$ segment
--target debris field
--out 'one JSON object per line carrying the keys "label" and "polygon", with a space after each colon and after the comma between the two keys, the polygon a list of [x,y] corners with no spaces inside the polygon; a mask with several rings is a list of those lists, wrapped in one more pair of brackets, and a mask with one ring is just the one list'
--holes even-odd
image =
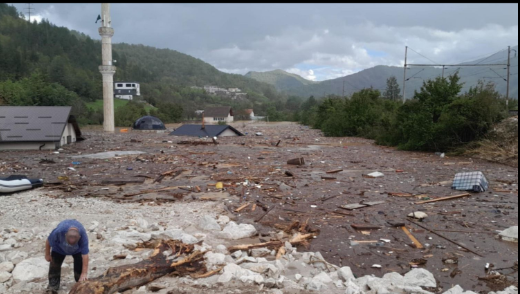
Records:
{"label": "debris field", "polygon": [[[117,210],[119,205],[135,205],[159,207],[174,207],[187,204],[204,207],[208,210],[222,208],[215,214],[225,215],[240,224],[254,225],[258,233],[253,239],[229,241],[226,245],[231,255],[234,247],[262,243],[277,255],[285,256],[288,252],[279,252],[296,235],[314,234],[309,239],[294,245],[301,252],[319,252],[324,261],[323,272],[349,267],[357,279],[371,274],[379,278],[397,273],[402,275],[423,269],[433,274],[436,284],[426,288],[432,293],[442,293],[459,284],[464,290],[479,293],[504,290],[518,284],[518,242],[498,236],[500,232],[518,225],[518,168],[465,157],[440,156],[434,153],[407,152],[375,145],[373,141],[359,138],[326,138],[317,130],[291,123],[234,123],[234,127],[247,135],[243,137],[202,138],[169,136],[167,132],[139,132],[105,134],[96,130],[84,130],[87,140],[65,147],[57,152],[23,151],[0,153],[0,177],[19,175],[43,179],[45,186],[35,191],[53,201],[90,198],[113,203],[112,210]],[[456,173],[481,171],[489,182],[489,190],[479,193],[451,190],[452,181]],[[205,269],[200,274],[227,275],[224,266]],[[310,278],[303,289],[315,290],[323,280]],[[89,220],[78,215],[78,219]]]}

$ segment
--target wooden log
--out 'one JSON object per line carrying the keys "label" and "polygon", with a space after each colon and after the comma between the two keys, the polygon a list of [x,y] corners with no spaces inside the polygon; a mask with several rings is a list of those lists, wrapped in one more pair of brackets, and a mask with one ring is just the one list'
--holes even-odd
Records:
{"label": "wooden log", "polygon": [[248,207],[250,204],[251,203],[247,203],[243,205],[235,210],[236,213],[237,211],[237,213]]}
{"label": "wooden log", "polygon": [[[285,245],[285,242],[279,241],[269,241],[271,242],[267,242],[255,244],[248,244],[232,246],[227,249],[231,252],[232,252],[240,250],[244,251],[246,250],[258,248],[271,247],[281,247]],[[316,235],[312,233],[308,233],[310,234],[298,234],[292,238],[289,242],[293,245],[297,245],[305,243],[309,239],[314,238]]]}
{"label": "wooden log", "polygon": [[336,169],[338,170],[333,170],[325,172],[328,174],[331,174],[338,173],[343,171],[343,169]]}
{"label": "wooden log", "polygon": [[282,259],[280,258],[285,255],[286,251],[285,246],[281,246],[278,251],[276,256],[276,260]]}
{"label": "wooden log", "polygon": [[471,194],[467,193],[463,193],[465,194],[462,194],[451,196],[439,198],[431,200],[417,202],[414,204],[423,204],[435,202],[448,200],[471,196]]}
{"label": "wooden log", "polygon": [[144,178],[140,179],[111,179],[103,180],[101,184],[104,185],[117,185],[136,184],[143,184],[145,180]]}
{"label": "wooden log", "polygon": [[402,229],[405,233],[416,246],[419,249],[423,249],[424,247],[408,230],[405,226],[404,226],[400,228],[402,228]]}
{"label": "wooden log", "polygon": [[[121,293],[130,289],[148,284],[154,280],[168,274],[174,273],[183,276],[197,272],[205,272],[206,268],[201,262],[203,259],[203,254],[198,251],[193,251],[195,245],[185,245],[179,242],[171,241],[161,241],[156,247],[151,257],[138,263],[110,268],[102,275],[96,278],[90,279],[84,282],[76,283],[68,294],[104,294]],[[163,252],[171,250],[179,256],[183,255],[185,258],[177,262],[167,259]]]}
{"label": "wooden log", "polygon": [[356,229],[357,230],[378,230],[383,228],[380,226],[371,225],[357,224],[351,224],[352,228]]}

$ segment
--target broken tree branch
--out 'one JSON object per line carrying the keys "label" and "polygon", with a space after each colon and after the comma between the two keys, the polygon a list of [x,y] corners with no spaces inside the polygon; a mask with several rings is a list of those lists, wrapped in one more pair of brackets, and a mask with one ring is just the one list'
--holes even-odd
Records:
{"label": "broken tree branch", "polygon": [[[285,242],[279,241],[269,241],[271,242],[267,242],[255,244],[248,244],[232,246],[227,249],[231,252],[232,252],[240,250],[244,251],[246,250],[258,248],[271,247],[280,247],[284,246]],[[312,239],[317,235],[313,233],[308,233],[310,234],[303,234],[305,235],[299,234],[295,235],[289,242],[292,246],[297,245],[304,244],[308,239]]]}
{"label": "broken tree branch", "polygon": [[465,194],[462,194],[446,197],[439,198],[431,200],[417,202],[414,204],[422,204],[436,202],[441,201],[454,199],[471,196],[471,194],[467,193],[463,193]]}

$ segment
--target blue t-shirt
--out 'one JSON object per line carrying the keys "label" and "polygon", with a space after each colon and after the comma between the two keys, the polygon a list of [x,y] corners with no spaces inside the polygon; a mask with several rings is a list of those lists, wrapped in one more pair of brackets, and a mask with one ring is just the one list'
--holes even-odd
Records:
{"label": "blue t-shirt", "polygon": [[[74,255],[80,253],[83,255],[87,255],[89,252],[89,248],[88,237],[85,229],[81,223],[76,220],[64,220],[52,231],[48,238],[49,243],[53,251],[62,255]],[[81,237],[78,243],[74,245],[69,245],[66,240],[65,234],[68,232],[71,227],[77,228],[79,231]]]}

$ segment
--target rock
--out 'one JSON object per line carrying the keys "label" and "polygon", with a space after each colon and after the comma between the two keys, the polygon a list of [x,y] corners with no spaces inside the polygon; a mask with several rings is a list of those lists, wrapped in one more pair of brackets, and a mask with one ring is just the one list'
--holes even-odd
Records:
{"label": "rock", "polygon": [[442,294],[478,294],[472,291],[464,291],[463,288],[458,285],[456,285],[456,286],[445,292]]}
{"label": "rock", "polygon": [[0,273],[0,283],[2,283],[7,282],[10,278],[11,280],[12,274],[6,271],[2,272],[1,270]]}
{"label": "rock", "polygon": [[228,224],[224,229],[221,235],[223,238],[235,240],[252,237],[257,234],[257,232],[254,226],[248,224],[244,224],[238,225],[234,222],[230,221]]}
{"label": "rock", "polygon": [[38,278],[43,278],[47,277],[49,269],[49,264],[43,256],[41,257],[37,257],[24,260],[18,264],[16,266],[12,273],[14,280],[23,281],[29,281]]}
{"label": "rock", "polygon": [[243,254],[244,253],[240,250],[237,251],[234,252],[234,254],[233,252],[231,256],[236,259],[241,258]]}
{"label": "rock", "polygon": [[216,220],[214,218],[207,215],[201,219],[199,220],[198,227],[203,230],[208,231],[218,231],[220,232],[222,230],[220,226]]}
{"label": "rock", "polygon": [[505,289],[505,290],[497,292],[490,292],[487,294],[518,294],[518,288],[514,286],[510,286],[510,287]]}
{"label": "rock", "polygon": [[500,238],[505,241],[514,242],[518,243],[518,226],[513,226],[499,233]]}
{"label": "rock", "polygon": [[0,245],[0,252],[5,251],[12,250],[13,248],[14,247],[10,244],[4,244]]}
{"label": "rock", "polygon": [[226,284],[230,282],[233,278],[233,274],[232,274],[228,272],[224,272],[219,278],[217,282],[221,284]]}
{"label": "rock", "polygon": [[226,264],[225,259],[226,256],[223,254],[219,253],[207,252],[204,257],[209,265],[224,265]]}
{"label": "rock", "polygon": [[228,254],[228,251],[226,246],[224,245],[218,245],[216,248],[215,252],[218,253],[224,254]]}
{"label": "rock", "polygon": [[424,287],[430,287],[432,288],[437,287],[437,284],[433,274],[428,271],[424,269],[414,269],[404,275],[405,282],[405,286]]}
{"label": "rock", "polygon": [[112,242],[117,244],[120,245],[128,245],[126,246],[134,245],[140,242],[142,242],[149,241],[152,237],[152,235],[147,233],[140,233],[136,231],[132,231],[128,232],[126,231],[122,231],[124,232],[118,232],[118,235],[112,239]]}
{"label": "rock", "polygon": [[323,272],[321,272],[321,273],[315,276],[307,286],[307,289],[310,290],[319,291],[324,288],[327,288],[327,284],[332,283],[334,282],[332,280],[327,273]]}
{"label": "rock", "polygon": [[355,280],[355,277],[350,267],[342,267],[337,271],[338,277],[339,278],[344,282],[348,282],[350,280]]}
{"label": "rock", "polygon": [[347,289],[345,293],[346,294],[363,294],[363,293],[360,287],[351,280],[349,280],[349,281],[345,283],[346,289]]}
{"label": "rock", "polygon": [[418,212],[411,213],[407,216],[410,217],[412,217],[418,219],[424,219],[428,217],[429,216],[425,213],[420,211],[416,211]]}
{"label": "rock", "polygon": [[156,239],[168,239],[179,240],[187,244],[195,244],[199,242],[199,240],[193,236],[186,233],[182,230],[178,229],[174,230],[170,230],[158,233],[152,233],[152,237]]}
{"label": "rock", "polygon": [[28,257],[28,253],[21,251],[10,251],[6,256],[6,260],[11,262],[15,265],[16,265]]}
{"label": "rock", "polygon": [[3,244],[7,244],[12,245],[14,246],[17,242],[15,239],[11,238],[8,239],[3,241]]}
{"label": "rock", "polygon": [[283,183],[279,186],[279,187],[281,191],[286,192],[291,190],[293,189],[289,186]]}
{"label": "rock", "polygon": [[92,221],[92,225],[88,228],[88,231],[93,232],[96,230],[99,225],[99,222],[95,221]]}
{"label": "rock", "polygon": [[258,248],[256,249],[252,249],[251,252],[251,256],[254,257],[263,257],[267,256],[271,254],[271,251],[265,248]]}
{"label": "rock", "polygon": [[291,252],[293,251],[293,247],[291,243],[287,241],[285,243],[285,247],[286,251],[290,253]]}
{"label": "rock", "polygon": [[11,262],[6,262],[8,261],[0,263],[0,272],[6,272],[11,273],[14,268],[14,264]]}
{"label": "rock", "polygon": [[217,220],[218,224],[222,225],[220,226],[224,226],[226,225],[231,221],[229,217],[227,216],[225,216],[221,215]]}
{"label": "rock", "polygon": [[297,281],[299,281],[304,277],[300,274],[295,274],[295,280]]}
{"label": "rock", "polygon": [[271,278],[267,279],[264,283],[265,287],[271,289],[271,288],[275,288],[277,283],[275,279]]}

